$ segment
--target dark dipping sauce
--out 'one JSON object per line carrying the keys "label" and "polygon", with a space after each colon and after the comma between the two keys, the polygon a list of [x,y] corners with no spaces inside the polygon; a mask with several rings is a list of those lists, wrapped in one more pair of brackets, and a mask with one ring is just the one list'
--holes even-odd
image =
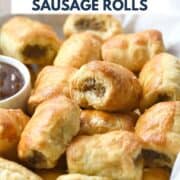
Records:
{"label": "dark dipping sauce", "polygon": [[24,80],[20,72],[14,67],[8,64],[0,62],[0,100],[3,100],[14,95],[15,94],[22,88],[24,84]]}

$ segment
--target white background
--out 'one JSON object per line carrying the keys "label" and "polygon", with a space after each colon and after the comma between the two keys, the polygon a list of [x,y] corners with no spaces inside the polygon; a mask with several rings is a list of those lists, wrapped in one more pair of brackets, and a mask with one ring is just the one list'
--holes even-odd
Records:
{"label": "white background", "polygon": [[[178,15],[180,10],[180,0],[147,0],[148,2],[148,11],[145,13],[149,12],[148,13],[164,14],[166,15],[169,14],[173,14],[171,13]],[[12,13],[36,13],[32,11],[32,0],[11,0],[12,6]],[[41,13],[58,13],[56,12],[50,12],[47,11],[43,12],[38,12]],[[140,0],[134,0],[138,3],[136,4],[139,4]],[[5,2],[10,0],[0,0],[1,2],[3,1]],[[122,12],[128,14],[131,13],[128,11],[126,12]],[[119,14],[119,12],[115,11],[113,13]],[[128,2],[131,2],[133,0],[128,0]],[[76,0],[79,1],[83,1],[81,0]],[[41,2],[44,0],[40,0]],[[73,0],[69,0],[70,2]],[[104,0],[99,0],[102,1]],[[121,0],[124,1],[126,0]],[[48,0],[50,1],[52,0]],[[61,1],[63,0],[59,0]],[[136,11],[135,13],[137,13]]]}

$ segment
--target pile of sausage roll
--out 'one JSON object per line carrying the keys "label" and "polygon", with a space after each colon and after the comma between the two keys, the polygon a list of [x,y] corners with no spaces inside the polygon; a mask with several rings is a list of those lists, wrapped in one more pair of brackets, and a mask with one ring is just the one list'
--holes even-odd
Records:
{"label": "pile of sausage roll", "polygon": [[2,25],[0,33],[0,47],[3,54],[9,56],[14,57],[28,66],[35,64],[41,67],[41,71],[39,72],[33,85],[33,89],[27,103],[26,113],[19,109],[0,109],[0,179],[7,180],[114,180],[159,180],[168,180],[175,160],[180,148],[180,59],[166,52],[161,32],[157,30],[147,30],[130,34],[124,32],[119,21],[110,15],[70,15],[66,20],[63,27],[65,39],[61,40],[51,27],[35,20],[20,16],[11,18]]}

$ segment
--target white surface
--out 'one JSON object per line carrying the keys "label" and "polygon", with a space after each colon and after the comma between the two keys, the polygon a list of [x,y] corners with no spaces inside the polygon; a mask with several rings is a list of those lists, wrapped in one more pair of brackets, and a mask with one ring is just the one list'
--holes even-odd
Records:
{"label": "white surface", "polygon": [[180,153],[177,158],[171,175],[171,180],[180,180]]}

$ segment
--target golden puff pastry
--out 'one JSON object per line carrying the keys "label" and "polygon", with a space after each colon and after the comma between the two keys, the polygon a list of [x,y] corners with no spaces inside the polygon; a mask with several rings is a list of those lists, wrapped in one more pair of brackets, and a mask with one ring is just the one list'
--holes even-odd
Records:
{"label": "golden puff pastry", "polygon": [[68,97],[70,96],[69,93],[69,80],[74,73],[75,73],[76,69],[72,67],[62,67],[46,66],[46,67],[42,69],[38,75],[36,80],[35,83],[34,88],[28,101],[28,107],[29,113],[31,113],[32,114],[37,106],[44,101],[53,97],[61,95],[64,95]]}
{"label": "golden puff pastry", "polygon": [[0,179],[3,180],[43,180],[43,179],[39,177],[39,176],[22,166],[14,162],[6,160],[7,159],[0,158]]}
{"label": "golden puff pastry", "polygon": [[62,156],[71,140],[78,132],[80,128],[80,110],[78,106],[73,102],[69,99],[64,96],[59,96],[61,97],[56,97],[46,101],[41,104],[37,107],[35,112],[31,119],[25,128],[21,136],[20,142],[18,148],[18,154],[20,159],[26,162],[29,166],[40,169],[47,169],[55,167],[59,158]]}
{"label": "golden puff pastry", "polygon": [[172,167],[177,154],[180,152],[180,140],[179,142],[180,136],[180,101],[171,101],[167,102],[162,102],[157,104],[153,106],[144,113],[138,120],[135,129],[136,135],[140,137],[143,143],[144,150],[143,153],[145,160],[147,166],[165,166]]}
{"label": "golden puff pastry", "polygon": [[132,34],[126,34],[118,35],[110,39],[106,42],[104,44],[102,47],[102,56],[105,61],[107,61],[119,64],[125,67],[134,72],[139,72],[142,68],[145,63],[155,55],[159,53],[164,51],[164,46],[163,42],[162,35],[159,31],[155,30],[147,30],[145,31]]}
{"label": "golden puff pastry", "polygon": [[106,40],[115,35],[122,33],[122,28],[120,22],[114,17],[110,15],[73,15],[75,14],[71,15],[66,19],[63,29],[65,36],[70,36],[73,34],[86,31],[96,35],[102,39],[102,40]]}
{"label": "golden puff pastry", "polygon": [[169,54],[165,53],[160,53],[162,54],[157,55],[150,60],[143,68],[140,74],[140,75],[139,79],[143,89],[143,95],[141,100],[140,105],[141,110],[143,110],[158,102],[165,101],[169,101],[180,100],[180,63],[179,59]]}
{"label": "golden puff pastry", "polygon": [[155,179],[162,180],[168,180],[170,179],[170,175],[169,170],[168,170],[165,168],[148,168],[144,170],[143,176],[143,180],[157,180]]}
{"label": "golden puff pastry", "polygon": [[139,139],[132,133],[127,131],[123,131],[119,130],[120,131],[114,131],[99,135],[87,136],[80,136],[76,137],[70,145],[67,150],[67,159],[68,169],[70,173],[80,173],[89,175],[93,175],[107,177],[111,178],[114,180],[120,180],[124,179],[133,180],[141,180],[143,168],[143,164],[141,156],[141,145]]}
{"label": "golden puff pastry", "polygon": [[[21,110],[17,109],[18,110],[12,109],[1,109],[0,107],[0,156],[2,156],[12,159],[16,152],[16,147],[19,141],[21,133],[29,120],[29,117],[24,114]],[[11,156],[12,154],[12,158]]]}
{"label": "golden puff pastry", "polygon": [[67,39],[63,44],[60,49],[55,59],[54,64],[56,66],[71,66],[76,68],[80,68],[82,65],[94,60],[101,59],[101,40],[97,37],[96,36],[89,33],[79,33],[81,34],[76,34]]}
{"label": "golden puff pastry", "polygon": [[112,180],[112,179],[104,177],[96,176],[90,176],[79,174],[66,174],[68,175],[63,175],[58,177],[57,180]]}
{"label": "golden puff pastry", "polygon": [[86,108],[93,108],[98,110],[111,111],[117,112],[118,111],[129,111],[134,109],[138,107],[141,96],[141,88],[139,83],[135,75],[125,68],[119,65],[113,63],[101,61],[93,61],[81,67],[72,77],[70,85],[70,90],[71,96],[81,107]]}
{"label": "golden puff pastry", "polygon": [[93,110],[82,110],[81,113],[80,119],[81,123],[80,130],[79,134],[91,135],[95,134],[99,134],[115,130],[121,130],[121,129],[130,131],[134,131],[134,127],[138,116],[136,114],[132,113],[125,114],[119,113],[110,113],[101,111]]}
{"label": "golden puff pastry", "polygon": [[53,32],[52,28],[47,25],[41,23],[37,21],[24,17],[13,17],[2,26],[0,33],[0,47],[2,50],[3,54],[14,57],[15,58],[26,64],[39,64],[43,65],[52,64],[53,61],[55,57],[60,46],[61,42],[54,31]]}

